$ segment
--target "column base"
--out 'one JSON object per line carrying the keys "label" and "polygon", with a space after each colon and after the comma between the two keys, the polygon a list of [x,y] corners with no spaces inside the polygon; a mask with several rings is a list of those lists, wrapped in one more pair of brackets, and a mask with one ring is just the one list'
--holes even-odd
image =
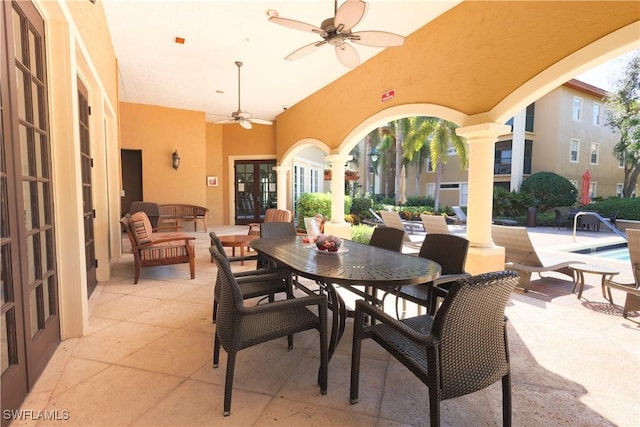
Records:
{"label": "column base", "polygon": [[343,239],[351,239],[351,224],[347,222],[336,223],[330,222],[326,222],[324,226],[324,234],[330,234],[339,237]]}
{"label": "column base", "polygon": [[500,271],[505,269],[505,251],[504,247],[495,246],[490,248],[470,247],[466,259],[465,270],[473,275],[495,271]]}

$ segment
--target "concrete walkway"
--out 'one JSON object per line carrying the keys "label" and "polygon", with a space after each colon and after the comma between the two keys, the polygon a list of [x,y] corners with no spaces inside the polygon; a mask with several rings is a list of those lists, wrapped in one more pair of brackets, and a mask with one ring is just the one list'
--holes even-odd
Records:
{"label": "concrete walkway", "polygon": [[[318,343],[316,333],[297,334],[293,351],[287,351],[285,339],[263,344],[238,353],[231,417],[221,416],[226,355],[223,351],[220,369],[212,369],[212,339],[215,327],[211,322],[211,304],[217,269],[209,260],[207,233],[189,233],[197,237],[196,280],[189,280],[187,266],[166,266],[143,269],[139,285],[133,285],[133,256],[124,254],[114,266],[112,280],[99,284],[90,300],[90,328],[83,337],[63,341],[23,406],[23,410],[68,410],[69,419],[56,421],[15,421],[12,426],[208,426],[227,425],[250,426],[376,426],[425,425],[429,424],[427,390],[414,376],[374,343],[366,343],[363,350],[359,404],[349,404],[351,322],[329,366],[329,393],[322,397],[316,384]],[[551,273],[543,279],[532,281],[531,293],[514,292],[507,308],[512,374],[513,416],[515,426],[636,426],[640,424],[640,318],[636,312],[626,320],[621,317],[622,293],[614,293],[616,305],[612,306],[602,298],[598,276],[587,275],[587,284],[581,301],[572,293],[573,283],[564,276]],[[450,426],[492,426],[501,424],[501,395],[499,383],[487,389],[442,403],[442,424]],[[576,243],[564,230],[530,229],[531,238],[541,250],[563,250],[575,244],[585,246],[593,242],[608,242],[611,233],[582,234]],[[628,276],[630,264],[576,254],[575,258],[615,266]],[[209,227],[218,234],[246,233],[246,227]]]}

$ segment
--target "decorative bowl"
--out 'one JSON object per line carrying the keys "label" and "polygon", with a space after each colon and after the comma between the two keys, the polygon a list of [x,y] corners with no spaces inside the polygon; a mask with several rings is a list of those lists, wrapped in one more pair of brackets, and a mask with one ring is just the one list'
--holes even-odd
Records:
{"label": "decorative bowl", "polygon": [[315,243],[318,250],[322,251],[325,250],[332,252],[337,252],[340,247],[342,243],[342,240],[336,236],[320,234],[318,235]]}

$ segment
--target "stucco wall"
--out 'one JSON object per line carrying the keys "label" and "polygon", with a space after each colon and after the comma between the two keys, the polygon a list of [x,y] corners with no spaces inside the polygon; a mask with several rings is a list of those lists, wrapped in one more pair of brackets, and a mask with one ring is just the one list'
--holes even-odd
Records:
{"label": "stucco wall", "polygon": [[[206,132],[204,112],[192,111],[130,103],[120,103],[120,122],[121,148],[142,150],[142,171],[144,200],[160,203],[181,203],[207,206],[206,193]],[[177,148],[181,161],[178,171],[172,168],[171,155]]]}

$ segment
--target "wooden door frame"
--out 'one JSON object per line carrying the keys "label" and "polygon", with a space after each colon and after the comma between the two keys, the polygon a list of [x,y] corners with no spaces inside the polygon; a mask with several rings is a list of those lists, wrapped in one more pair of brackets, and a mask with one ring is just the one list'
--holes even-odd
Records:
{"label": "wooden door frame", "polygon": [[236,226],[235,217],[235,196],[236,192],[235,183],[235,162],[238,160],[243,160],[247,161],[252,160],[260,161],[265,160],[273,160],[276,166],[278,166],[277,161],[277,156],[273,155],[238,155],[234,156],[228,156],[228,176],[229,188],[228,195],[229,217],[229,223]]}

